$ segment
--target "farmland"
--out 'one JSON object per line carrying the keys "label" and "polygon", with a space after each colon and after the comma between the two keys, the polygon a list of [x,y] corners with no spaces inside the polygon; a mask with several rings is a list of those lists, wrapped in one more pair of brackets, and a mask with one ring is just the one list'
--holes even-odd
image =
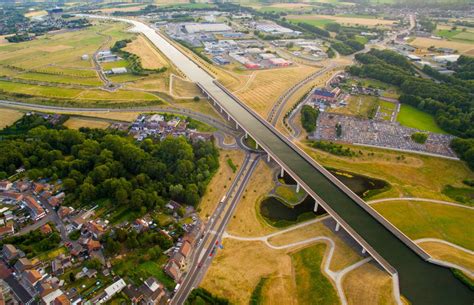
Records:
{"label": "farmland", "polygon": [[434,132],[439,133],[445,133],[436,123],[431,115],[421,111],[416,108],[406,104],[402,104],[399,113],[397,117],[397,121],[402,125],[407,127],[416,128],[421,130]]}
{"label": "farmland", "polygon": [[410,42],[411,45],[422,49],[427,49],[432,46],[440,48],[452,48],[458,51],[459,53],[469,55],[474,55],[474,44],[471,42],[451,41],[443,39],[437,39],[418,37]]}
{"label": "farmland", "polygon": [[19,111],[15,110],[0,108],[0,130],[6,127],[11,125],[23,116],[23,113]]}
{"label": "farmland", "polygon": [[[340,23],[341,25],[352,26],[356,26],[356,25],[372,27],[381,26],[388,26],[393,25],[394,21],[392,20],[379,19],[373,18],[369,18],[362,16],[349,16],[351,17],[344,16],[322,15],[290,15],[286,18],[291,21],[302,22],[306,22],[312,24],[316,26],[324,25],[325,23],[334,22]],[[320,24],[313,24],[314,21],[322,23]]]}
{"label": "farmland", "polygon": [[103,129],[107,128],[110,124],[110,123],[103,121],[90,119],[76,118],[69,118],[64,124],[64,126],[69,128],[72,129],[78,129],[82,127],[93,128]]}
{"label": "farmland", "polygon": [[296,67],[282,69],[258,71],[250,83],[241,89],[233,92],[249,106],[258,113],[263,116],[267,114],[280,95],[284,93],[289,87],[303,79],[310,74],[316,71],[315,68],[304,66],[300,66]]}
{"label": "farmland", "polygon": [[124,50],[135,54],[140,57],[142,65],[145,69],[158,69],[164,67],[169,67],[169,63],[165,56],[154,47],[151,44],[144,36],[140,35],[130,43],[127,46]]}

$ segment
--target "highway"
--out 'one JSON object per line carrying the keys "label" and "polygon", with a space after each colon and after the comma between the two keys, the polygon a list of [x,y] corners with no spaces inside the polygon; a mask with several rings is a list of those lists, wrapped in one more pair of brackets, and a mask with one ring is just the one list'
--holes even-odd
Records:
{"label": "highway", "polygon": [[324,208],[352,237],[356,239],[373,258],[393,276],[398,278],[402,294],[414,304],[428,305],[445,304],[472,304],[474,293],[456,278],[449,269],[429,263],[430,258],[425,252],[345,186],[336,178],[277,131],[274,127],[235,97],[194,62],[182,53],[167,40],[146,24],[133,20],[100,16],[88,16],[90,17],[112,19],[133,24],[132,31],[143,34],[191,80],[196,83],[223,108],[223,110],[257,141],[259,145],[299,183],[303,189],[320,203]]}
{"label": "highway", "polygon": [[216,242],[220,242],[224,231],[237,205],[248,182],[260,159],[260,155],[247,153],[244,161],[240,169],[231,186],[226,194],[226,199],[221,202],[209,220],[204,230],[204,238],[194,253],[189,265],[189,269],[182,280],[180,287],[171,300],[171,304],[175,305],[183,304],[186,299],[193,288],[197,287],[201,279],[206,272],[212,261],[214,255],[210,256],[213,251],[215,252]]}

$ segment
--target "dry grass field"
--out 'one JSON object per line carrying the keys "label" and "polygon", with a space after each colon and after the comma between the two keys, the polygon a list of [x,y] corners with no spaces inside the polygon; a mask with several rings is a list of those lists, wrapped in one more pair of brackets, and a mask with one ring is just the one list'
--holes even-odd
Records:
{"label": "dry grass field", "polygon": [[[449,201],[453,200],[442,193],[443,188],[448,184],[453,186],[462,187],[463,185],[462,181],[466,179],[473,179],[474,175],[463,162],[415,154],[395,152],[390,150],[371,148],[359,146],[344,145],[357,152],[362,152],[362,155],[358,155],[354,157],[343,157],[335,156],[325,152],[311,148],[299,142],[300,147],[319,163],[325,166],[336,168],[353,172],[384,180],[390,183],[392,187],[390,190],[377,195],[372,199],[379,198],[402,197],[414,197],[436,199]],[[444,175],[438,175],[441,171]]]}
{"label": "dry grass field", "polygon": [[272,170],[270,168],[265,162],[260,161],[250,180],[236,209],[233,217],[226,230],[232,234],[240,236],[260,236],[271,233],[276,231],[277,229],[267,224],[259,215],[257,211],[259,207],[259,203],[274,186]]}
{"label": "dry grass field", "polygon": [[235,94],[254,110],[262,116],[266,116],[268,112],[281,94],[282,94],[294,84],[300,81],[316,70],[315,68],[306,66],[299,66],[289,68],[258,71],[250,84],[247,85],[245,89],[239,91]]}
{"label": "dry grass field", "polygon": [[150,43],[143,35],[138,35],[136,39],[129,43],[124,50],[135,54],[140,57],[141,61],[143,67],[147,69],[158,69],[164,67],[168,67],[171,65],[167,59],[163,54],[150,44]]}
{"label": "dry grass field", "polygon": [[23,112],[22,112],[15,110],[3,108],[0,108],[0,130],[6,127],[11,125],[18,120],[23,116]]}
{"label": "dry grass field", "polygon": [[453,41],[428,38],[419,37],[410,42],[410,45],[423,49],[426,49],[432,46],[438,47],[451,48],[456,49],[459,53],[474,56],[474,44],[466,42]]}
{"label": "dry grass field", "polygon": [[433,257],[440,260],[453,263],[466,268],[474,272],[474,255],[473,255],[461,250],[445,244],[436,242],[424,242],[418,244]]}
{"label": "dry grass field", "polygon": [[392,280],[388,273],[382,270],[379,266],[374,263],[366,263],[345,275],[343,279],[343,288],[349,305],[364,305],[368,304],[391,305],[395,305],[396,303],[393,297],[392,287]]}
{"label": "dry grass field", "polygon": [[209,215],[211,215],[224,195],[227,191],[236,175],[227,163],[227,159],[231,159],[233,163],[239,168],[242,164],[244,159],[244,153],[240,150],[220,150],[219,162],[220,166],[217,172],[214,176],[209,184],[203,197],[202,198],[198,208],[200,217],[203,219],[207,219]]}
{"label": "dry grass field", "polygon": [[101,129],[106,129],[109,125],[110,127],[110,123],[108,122],[97,120],[81,118],[77,118],[73,117],[74,118],[69,118],[63,125],[68,128],[73,129],[78,129],[82,127],[94,128]]}
{"label": "dry grass field", "polygon": [[201,97],[202,99],[203,96],[201,92],[195,83],[188,81],[176,76],[172,75],[173,76],[169,76],[172,78],[171,95],[176,96],[179,98],[192,98],[196,96]]}
{"label": "dry grass field", "polygon": [[370,27],[379,26],[390,26],[395,22],[392,20],[388,20],[372,18],[354,17],[335,16],[331,15],[289,15],[286,19],[309,20],[331,20],[340,24],[349,26],[358,25],[366,26]]}

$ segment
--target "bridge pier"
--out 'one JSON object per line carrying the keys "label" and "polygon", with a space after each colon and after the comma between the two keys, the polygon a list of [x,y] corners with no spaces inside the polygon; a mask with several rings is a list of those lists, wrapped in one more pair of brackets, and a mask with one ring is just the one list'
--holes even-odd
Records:
{"label": "bridge pier", "polygon": [[297,194],[300,190],[300,185],[297,181],[296,190]]}
{"label": "bridge pier", "polygon": [[227,114],[227,120],[230,120],[230,116],[231,115]]}
{"label": "bridge pier", "polygon": [[366,250],[363,246],[362,248],[362,254],[365,254],[366,252]]}
{"label": "bridge pier", "polygon": [[237,126],[235,127],[238,131],[239,127],[239,126],[237,122],[236,123],[235,125]]}
{"label": "bridge pier", "polygon": [[318,205],[319,207],[318,201],[315,200],[315,203],[313,211],[316,213],[318,209]]}
{"label": "bridge pier", "polygon": [[282,167],[281,166],[280,177],[283,177],[284,175],[284,168]]}
{"label": "bridge pier", "polygon": [[249,138],[248,137],[248,133],[246,131],[245,133],[245,139]]}
{"label": "bridge pier", "polygon": [[335,231],[338,232],[340,228],[340,224],[336,221],[336,224]]}
{"label": "bridge pier", "polygon": [[259,149],[259,145],[258,142],[255,141],[256,145],[256,149]]}
{"label": "bridge pier", "polygon": [[271,158],[269,154],[267,154],[267,162],[269,163],[271,160]]}

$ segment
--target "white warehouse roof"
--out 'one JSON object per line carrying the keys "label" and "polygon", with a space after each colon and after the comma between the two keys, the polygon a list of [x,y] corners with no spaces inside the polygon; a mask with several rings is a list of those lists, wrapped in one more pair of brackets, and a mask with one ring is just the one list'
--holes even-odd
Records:
{"label": "white warehouse roof", "polygon": [[229,31],[233,30],[227,25],[223,23],[191,23],[184,25],[185,29],[188,33],[207,32],[221,32]]}

